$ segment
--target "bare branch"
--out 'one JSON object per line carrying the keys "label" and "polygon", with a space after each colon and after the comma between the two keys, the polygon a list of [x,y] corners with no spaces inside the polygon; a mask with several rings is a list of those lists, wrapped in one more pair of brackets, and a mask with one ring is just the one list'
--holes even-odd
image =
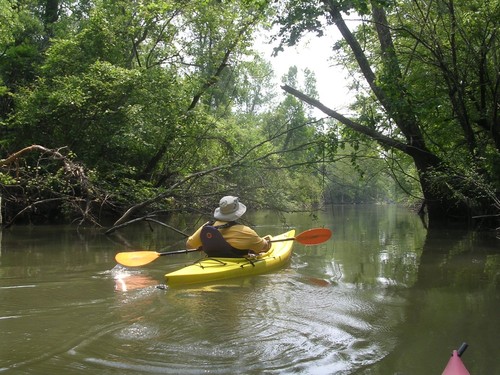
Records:
{"label": "bare branch", "polygon": [[153,222],[168,228],[186,237],[189,237],[189,235],[178,229],[160,221],[155,219],[153,219],[152,215],[147,215],[142,217],[134,219],[131,220],[118,225],[116,225],[108,229],[105,233],[107,235],[111,234],[117,230],[127,226],[134,223],[142,221]]}
{"label": "bare branch", "polygon": [[18,217],[25,213],[26,211],[34,209],[36,206],[51,202],[57,201],[61,201],[64,199],[62,198],[53,198],[49,199],[46,199],[34,202],[28,206],[25,207],[14,216],[9,222],[5,224],[5,228],[7,228],[11,226],[15,221]]}

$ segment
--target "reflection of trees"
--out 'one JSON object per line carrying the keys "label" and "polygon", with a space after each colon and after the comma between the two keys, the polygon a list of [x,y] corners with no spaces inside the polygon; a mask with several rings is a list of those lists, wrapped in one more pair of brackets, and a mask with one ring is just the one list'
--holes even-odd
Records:
{"label": "reflection of trees", "polygon": [[335,210],[337,223],[333,224],[335,250],[332,255],[342,267],[342,282],[359,286],[373,293],[384,291],[380,295],[381,306],[394,305],[395,296],[401,297],[401,311],[395,305],[387,311],[398,311],[402,314],[386,325],[387,333],[382,339],[396,342],[389,354],[378,363],[361,369],[358,374],[366,373],[368,367],[373,374],[414,373],[442,373],[452,351],[465,341],[471,345],[462,359],[471,373],[494,373],[493,369],[499,369],[491,353],[497,346],[497,336],[500,329],[500,323],[497,318],[499,307],[500,253],[498,249],[498,241],[493,235],[449,228],[424,229],[416,216],[393,209],[358,209],[349,213],[347,208]]}
{"label": "reflection of trees", "polygon": [[417,278],[417,286],[422,288],[429,287],[455,287],[486,288],[488,284],[498,282],[498,272],[500,260],[497,248],[499,242],[490,236],[474,232],[461,230],[432,229],[428,231],[420,261]]}
{"label": "reflection of trees", "polygon": [[498,366],[494,357],[489,353],[497,347],[497,334],[500,329],[500,325],[497,318],[499,308],[498,287],[500,258],[495,238],[468,231],[442,229],[436,230],[429,230],[426,237],[414,285],[405,291],[408,295],[404,322],[397,328],[398,342],[394,351],[381,362],[377,368],[382,373],[393,373],[394,371],[422,373],[440,373],[444,368],[452,350],[457,348],[464,340],[471,345],[463,359],[471,373],[494,373]]}
{"label": "reflection of trees", "polygon": [[425,234],[425,229],[420,225],[418,217],[405,210],[394,206],[367,206],[362,209],[358,206],[354,207],[335,207],[334,214],[338,223],[333,224],[335,244],[339,252],[335,254],[335,259],[344,265],[343,278],[345,282],[361,285],[414,285],[416,277],[420,252]]}

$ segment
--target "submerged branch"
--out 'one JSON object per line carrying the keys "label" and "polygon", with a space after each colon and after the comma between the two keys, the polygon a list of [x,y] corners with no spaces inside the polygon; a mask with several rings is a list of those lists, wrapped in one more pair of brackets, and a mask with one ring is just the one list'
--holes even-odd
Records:
{"label": "submerged branch", "polygon": [[189,235],[182,231],[165,223],[153,218],[151,215],[147,215],[142,217],[133,219],[118,225],[115,225],[107,230],[104,234],[108,235],[116,231],[117,230],[127,226],[131,224],[143,221],[156,223],[172,230],[179,234],[183,235],[185,237],[189,237]]}

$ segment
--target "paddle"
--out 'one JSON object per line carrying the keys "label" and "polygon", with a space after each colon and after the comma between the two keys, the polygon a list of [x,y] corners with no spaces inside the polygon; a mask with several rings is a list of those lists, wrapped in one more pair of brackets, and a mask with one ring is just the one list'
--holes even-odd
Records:
{"label": "paddle", "polygon": [[[116,254],[115,259],[119,264],[130,267],[141,266],[149,263],[161,256],[179,254],[200,251],[199,249],[186,249],[182,250],[168,252],[142,251],[122,252]],[[314,229],[306,230],[295,237],[273,240],[271,242],[289,241],[294,240],[305,245],[314,245],[322,243],[328,240],[331,236],[331,230],[324,228],[316,228]]]}
{"label": "paddle", "polygon": [[275,240],[271,240],[271,242],[277,242],[293,240],[305,245],[314,245],[319,244],[325,242],[330,238],[332,234],[331,230],[324,228],[316,228],[307,230],[292,238],[279,239]]}
{"label": "paddle", "polygon": [[160,256],[169,255],[180,254],[192,252],[200,251],[200,249],[186,249],[182,250],[168,252],[144,251],[140,251],[122,252],[116,254],[115,259],[119,264],[129,267],[133,267],[140,266],[150,263],[155,260]]}

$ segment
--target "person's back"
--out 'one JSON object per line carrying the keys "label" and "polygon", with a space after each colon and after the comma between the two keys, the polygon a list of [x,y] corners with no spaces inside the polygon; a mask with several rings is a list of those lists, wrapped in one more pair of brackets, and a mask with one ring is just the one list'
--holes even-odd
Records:
{"label": "person's back", "polygon": [[[206,223],[197,230],[193,235],[188,238],[187,243],[188,248],[201,248],[210,256],[224,256],[222,255],[212,255],[219,253],[223,254],[233,253],[237,256],[245,256],[250,252],[259,253],[268,250],[271,245],[269,236],[262,238],[252,229],[242,224],[236,222],[246,211],[246,206],[240,202],[237,197],[227,196],[220,200],[219,207],[215,209],[214,214],[216,221]],[[218,238],[217,242],[208,244],[205,242],[210,242],[211,238],[203,238],[205,232]],[[204,230],[205,227],[212,227],[221,234],[222,239],[218,236],[210,228],[210,231]],[[223,250],[218,251],[214,248],[218,246]],[[226,243],[222,245],[221,241]]]}
{"label": "person's back", "polygon": [[202,244],[202,248],[205,253],[210,257],[240,257],[248,255],[248,250],[241,250],[234,247],[229,244],[223,236],[219,230],[218,226],[209,225],[212,223],[208,223],[202,227],[200,234]]}

